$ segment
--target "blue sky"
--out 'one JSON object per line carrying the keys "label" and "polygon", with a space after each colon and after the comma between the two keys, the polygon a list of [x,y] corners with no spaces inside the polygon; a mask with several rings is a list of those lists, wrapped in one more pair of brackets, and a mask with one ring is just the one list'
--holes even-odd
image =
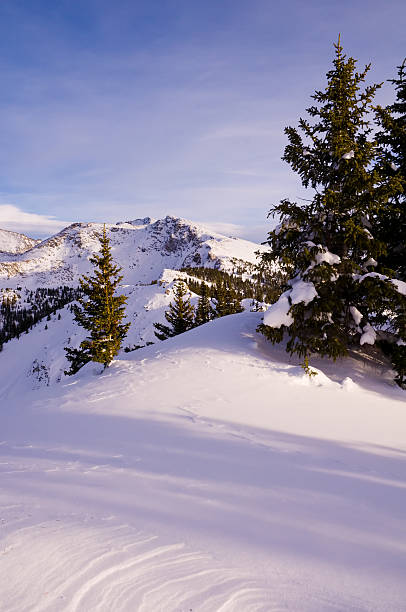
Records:
{"label": "blue sky", "polygon": [[[270,224],[265,218],[270,207],[284,197],[300,198],[306,195],[289,166],[280,160],[286,141],[282,128],[297,124],[315,89],[322,88],[333,57],[333,45],[340,31],[345,52],[358,59],[360,68],[371,61],[370,83],[392,78],[406,53],[404,30],[406,7],[403,1],[350,1],[194,0],[51,0],[3,0],[0,4],[0,57],[2,84],[0,88],[0,226],[38,236],[49,235],[70,221],[116,221],[146,216],[161,217],[168,213],[211,224],[225,232],[262,241]],[[387,83],[377,96],[380,103],[391,103],[394,92]]]}

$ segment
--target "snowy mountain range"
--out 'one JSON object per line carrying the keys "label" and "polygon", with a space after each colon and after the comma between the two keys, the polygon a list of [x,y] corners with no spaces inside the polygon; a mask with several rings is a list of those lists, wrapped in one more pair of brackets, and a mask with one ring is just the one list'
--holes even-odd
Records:
{"label": "snowy mountain range", "polygon": [[[105,224],[115,262],[123,268],[124,283],[134,285],[158,280],[165,269],[177,269],[196,266],[214,267],[231,272],[239,260],[253,265],[257,262],[256,251],[264,249],[260,245],[241,239],[227,237],[213,232],[201,225],[171,216],[167,216],[163,219],[153,221],[150,217],[114,224]],[[8,249],[9,253],[0,253],[0,288],[14,288],[21,286],[32,289],[38,287],[77,286],[79,277],[90,272],[92,267],[88,260],[99,248],[98,234],[102,231],[104,225],[97,223],[74,223],[55,235],[39,243],[25,237],[31,243],[23,253],[23,239],[19,239],[20,251]]]}

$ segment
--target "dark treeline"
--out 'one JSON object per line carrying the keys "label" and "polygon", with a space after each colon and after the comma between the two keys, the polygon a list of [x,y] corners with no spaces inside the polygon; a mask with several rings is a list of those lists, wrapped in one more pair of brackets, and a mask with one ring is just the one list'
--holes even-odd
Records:
{"label": "dark treeline", "polygon": [[[215,297],[216,288],[220,285],[235,292],[239,300],[249,298],[258,302],[274,303],[278,299],[285,287],[287,276],[278,270],[272,270],[268,267],[264,267],[258,269],[248,278],[243,278],[244,271],[239,269],[237,274],[230,274],[224,271],[216,269],[195,267],[183,268],[181,270],[189,275],[210,283],[209,292],[211,297]],[[200,296],[202,284],[198,280],[189,279],[186,281],[190,290]]]}
{"label": "dark treeline", "polygon": [[35,290],[25,290],[24,300],[21,299],[21,287],[15,291],[3,293],[2,300],[0,295],[0,351],[3,344],[14,337],[18,338],[20,334],[28,332],[38,322],[45,317],[50,318],[51,314],[56,314],[57,310],[62,308],[67,304],[78,298],[80,291],[77,289],[65,286],[55,288],[38,288]]}

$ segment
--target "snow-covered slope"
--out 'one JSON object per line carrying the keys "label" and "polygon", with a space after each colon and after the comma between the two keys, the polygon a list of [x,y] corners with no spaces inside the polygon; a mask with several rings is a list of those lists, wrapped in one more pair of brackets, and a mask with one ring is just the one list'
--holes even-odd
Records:
{"label": "snow-covered slope", "polygon": [[[119,291],[127,296],[126,316],[131,326],[123,348],[132,348],[156,341],[153,324],[157,322],[165,322],[164,314],[173,298],[174,281],[178,278],[187,278],[178,268],[198,266],[215,267],[231,272],[237,267],[252,267],[257,261],[256,252],[265,247],[243,240],[230,238],[210,232],[207,228],[182,219],[168,216],[164,219],[156,221],[146,218],[106,226],[114,260],[122,268],[123,280]],[[27,252],[19,255],[5,254],[0,258],[0,300],[16,299],[21,308],[33,308],[31,290],[38,288],[55,288],[64,285],[77,287],[82,274],[92,274],[94,269],[89,260],[100,247],[99,235],[104,225],[91,223],[77,223],[66,228],[58,234],[42,242]],[[39,338],[36,329],[30,332],[33,350],[23,355],[24,372],[28,369],[35,376],[37,364],[41,362],[42,382],[53,382],[59,378],[68,365],[64,359],[64,346],[78,346],[83,337],[82,331],[71,321],[53,348],[49,347],[45,337]],[[49,348],[43,352],[44,341]],[[45,369],[49,374],[49,379],[44,373]]]}
{"label": "snow-covered slope", "polygon": [[30,352],[39,344],[49,351],[62,342],[63,334],[70,329],[69,311],[60,319],[6,344],[2,353],[0,401],[0,538],[0,602],[5,612],[26,610],[72,612],[111,610],[134,612],[267,612],[281,610],[296,612],[401,612],[406,600],[405,566],[406,444],[405,394],[360,362],[347,360],[333,364],[321,360],[310,363],[319,374],[311,381],[296,362],[289,362],[281,348],[273,347],[254,331],[262,315],[248,312],[219,319],[170,340],[124,355],[100,376],[100,367],[89,364],[76,376],[34,391],[24,369]]}
{"label": "snow-covered slope", "polygon": [[[178,269],[182,267],[194,266],[218,267],[231,272],[239,260],[255,263],[257,259],[255,253],[264,247],[245,240],[231,238],[211,232],[203,226],[178,218],[168,216],[161,220],[154,221],[149,218],[139,219],[114,225],[106,225],[114,259],[123,268],[124,280],[126,284],[148,283],[159,278],[165,268]],[[88,259],[101,247],[97,236],[102,230],[103,225],[94,223],[75,223],[54,236],[42,242],[26,253],[0,256],[0,287],[54,287],[62,285],[77,286],[79,277],[90,272],[93,268]]]}
{"label": "snow-covered slope", "polygon": [[3,253],[12,254],[20,254],[30,249],[42,241],[30,238],[23,234],[18,233],[2,229],[0,229],[0,260]]}
{"label": "snow-covered slope", "polygon": [[[21,386],[33,389],[58,382],[63,378],[63,373],[71,366],[65,358],[64,346],[77,347],[86,336],[86,332],[74,322],[69,305],[51,316],[49,321],[45,318],[35,325],[30,332],[7,342],[0,353],[0,391],[3,385],[19,390]],[[121,288],[121,292],[127,296],[126,319],[131,325],[123,344],[121,355],[125,355],[125,350],[151,343],[159,342],[154,333],[154,322],[166,323],[165,312],[173,298],[174,286],[178,278],[187,278],[187,274],[173,270],[164,270],[158,282],[150,284],[126,285]],[[15,293],[20,296],[21,292],[7,291],[2,294],[9,298]],[[191,303],[196,305],[198,297],[192,294]],[[249,309],[249,300],[245,300],[246,305]],[[12,364],[19,363],[17,368]]]}

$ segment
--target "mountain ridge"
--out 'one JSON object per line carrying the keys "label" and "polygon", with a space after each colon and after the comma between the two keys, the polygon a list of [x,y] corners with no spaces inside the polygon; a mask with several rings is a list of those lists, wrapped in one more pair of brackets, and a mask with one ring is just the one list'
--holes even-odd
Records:
{"label": "mountain ridge", "polygon": [[[130,284],[150,282],[159,278],[165,268],[176,269],[195,266],[214,267],[229,272],[233,270],[236,261],[240,260],[252,265],[256,264],[257,252],[266,249],[262,246],[239,238],[232,238],[213,232],[204,226],[181,218],[168,215],[163,219],[154,220],[149,217],[106,225],[114,259],[123,270],[124,282]],[[20,253],[2,253],[0,257],[0,288],[35,287],[77,286],[81,275],[91,272],[90,257],[99,250],[98,236],[104,225],[100,223],[73,223],[54,235],[36,244],[28,251]]]}

